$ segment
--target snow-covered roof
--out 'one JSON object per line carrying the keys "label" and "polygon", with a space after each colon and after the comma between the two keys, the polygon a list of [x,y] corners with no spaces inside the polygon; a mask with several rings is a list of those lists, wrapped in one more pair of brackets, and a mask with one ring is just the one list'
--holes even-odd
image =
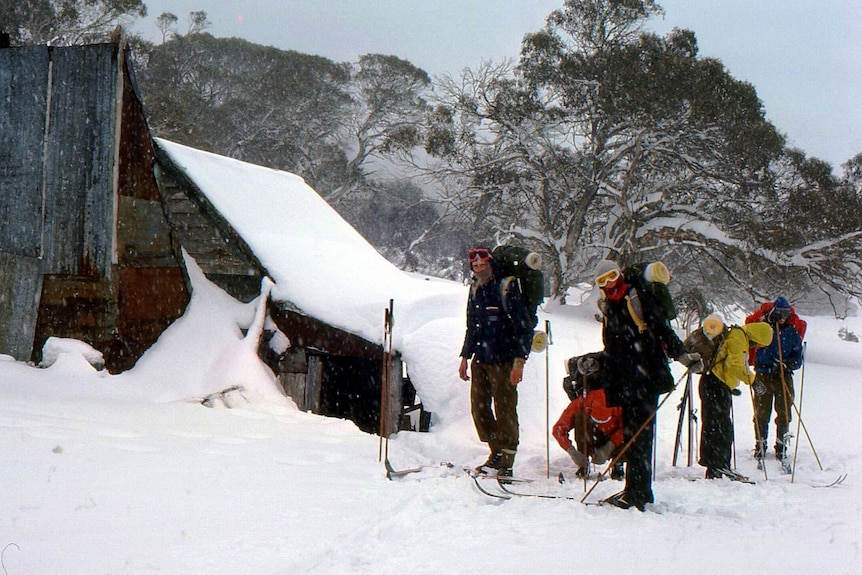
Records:
{"label": "snow-covered roof", "polygon": [[422,278],[402,271],[385,259],[316,192],[298,175],[244,162],[163,140],[157,138],[157,143],[200,190],[253,251],[274,281],[273,300],[289,302],[308,315],[377,343],[382,341],[383,311],[394,298],[401,335],[421,327],[425,322],[462,313],[466,295],[464,285],[448,282],[448,289],[438,284],[441,280]]}

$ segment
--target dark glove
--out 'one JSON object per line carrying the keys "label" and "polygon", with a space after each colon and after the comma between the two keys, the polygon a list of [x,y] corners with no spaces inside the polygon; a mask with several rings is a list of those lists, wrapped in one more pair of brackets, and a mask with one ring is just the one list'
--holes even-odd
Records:
{"label": "dark glove", "polygon": [[595,358],[591,357],[582,357],[577,361],[578,371],[583,375],[591,375],[597,373],[599,370],[599,362]]}
{"label": "dark glove", "polygon": [[694,352],[690,353],[683,353],[676,359],[693,373],[701,373],[704,367],[703,362],[699,353]]}
{"label": "dark glove", "polygon": [[756,380],[752,385],[754,392],[757,396],[763,396],[766,392],[766,387],[764,383],[760,380]]}
{"label": "dark glove", "polygon": [[573,446],[566,450],[575,465],[579,469],[584,468],[587,463],[587,458],[584,454],[580,452]]}
{"label": "dark glove", "polygon": [[592,462],[598,465],[605,463],[610,457],[615,447],[612,442],[608,441],[607,443],[600,448],[596,449],[592,457]]}
{"label": "dark glove", "polygon": [[742,393],[740,389],[738,388],[735,388],[731,389],[731,394],[734,396],[740,396]]}

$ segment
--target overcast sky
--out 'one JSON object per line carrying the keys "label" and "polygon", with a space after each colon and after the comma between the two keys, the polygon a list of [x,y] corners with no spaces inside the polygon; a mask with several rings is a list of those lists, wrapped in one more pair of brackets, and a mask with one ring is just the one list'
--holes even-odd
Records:
{"label": "overcast sky", "polygon": [[[666,12],[664,20],[656,20],[650,27],[663,34],[677,26],[695,31],[701,55],[720,58],[733,77],[753,83],[769,118],[788,139],[788,144],[802,149],[809,155],[830,161],[838,174],[842,163],[862,151],[862,0],[658,0]],[[434,76],[458,71],[486,60],[517,59],[523,35],[541,28],[548,13],[563,6],[560,0],[145,0],[150,15],[136,27],[151,39],[159,41],[154,19],[166,10],[180,17],[180,30],[185,28],[189,11],[205,10],[212,25],[207,31],[217,37],[241,37],[255,43],[324,56],[339,62],[355,61],[359,55],[369,53],[391,54],[406,59]]]}

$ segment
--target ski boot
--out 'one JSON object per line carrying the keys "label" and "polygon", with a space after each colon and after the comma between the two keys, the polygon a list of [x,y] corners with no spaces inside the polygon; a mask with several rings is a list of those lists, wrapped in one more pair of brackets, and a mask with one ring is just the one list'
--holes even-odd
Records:
{"label": "ski boot", "polygon": [[474,469],[475,473],[485,475],[493,473],[495,471],[499,471],[502,465],[502,454],[499,452],[492,452],[485,462]]}

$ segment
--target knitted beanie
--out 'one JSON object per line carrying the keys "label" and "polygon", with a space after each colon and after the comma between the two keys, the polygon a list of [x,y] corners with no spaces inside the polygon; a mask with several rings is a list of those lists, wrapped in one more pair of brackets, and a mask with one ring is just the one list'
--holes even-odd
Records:
{"label": "knitted beanie", "polygon": [[595,278],[598,278],[604,274],[609,272],[615,270],[621,273],[621,271],[618,265],[612,261],[608,260],[601,260],[598,264],[595,270],[594,275]]}

